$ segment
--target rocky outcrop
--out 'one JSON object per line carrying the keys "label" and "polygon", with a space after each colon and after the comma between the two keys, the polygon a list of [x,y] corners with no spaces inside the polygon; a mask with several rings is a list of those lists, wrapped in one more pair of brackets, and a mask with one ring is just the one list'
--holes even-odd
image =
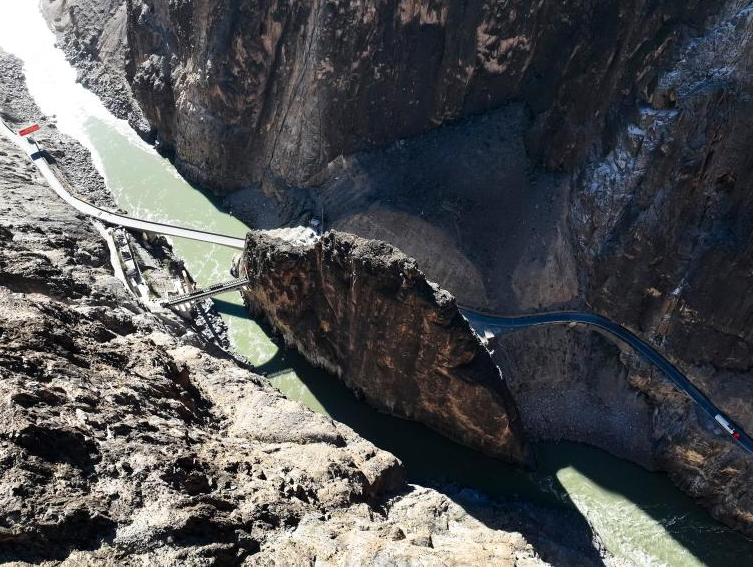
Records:
{"label": "rocky outcrop", "polygon": [[[237,563],[310,512],[351,506],[403,486],[401,466],[395,458],[357,437],[352,431],[285,399],[259,378],[221,352],[206,349],[178,318],[148,314],[111,274],[108,247],[91,225],[46,187],[34,168],[13,145],[0,139],[2,209],[0,213],[0,391],[5,415],[0,433],[0,462],[3,506],[0,516],[0,556],[4,560],[63,560],[72,553],[74,562],[190,562],[198,555],[217,564]],[[3,118],[22,122],[40,112],[24,102],[19,64],[0,53],[4,77],[16,75]],[[57,149],[58,167],[88,161],[84,148],[62,137],[45,121],[40,141]],[[89,188],[106,201],[101,181]],[[306,461],[305,471],[294,463]]]}
{"label": "rocky outcrop", "polygon": [[[751,268],[752,234],[750,183],[752,30],[751,2],[743,0],[577,3],[457,2],[363,2],[349,11],[341,1],[300,5],[292,2],[246,6],[234,1],[175,3],[169,6],[134,0],[129,3],[130,78],[150,120],[174,147],[184,172],[209,184],[230,187],[260,179],[268,191],[291,184],[312,185],[305,206],[324,213],[329,227],[396,244],[420,262],[428,277],[454,293],[464,305],[505,314],[572,308],[594,310],[628,327],[655,344],[727,414],[749,431],[753,429]],[[648,423],[652,395],[616,379],[640,372],[604,340],[536,331],[527,334],[539,348],[518,345],[511,362],[498,361],[532,388],[519,400],[536,435],[586,440],[653,466],[664,453],[653,445],[677,441],[679,467],[673,477],[736,526],[745,524],[750,505],[716,483],[734,470],[736,487],[747,483],[746,465],[712,441],[707,452]],[[675,430],[706,428],[689,407],[667,402]],[[618,432],[594,434],[594,422],[617,425],[616,416],[626,417],[638,435],[615,448]],[[533,384],[551,390],[538,399],[563,399],[570,387],[595,409],[569,403],[537,405]],[[595,349],[602,369],[579,363],[585,349]]]}
{"label": "rocky outcrop", "polygon": [[237,271],[249,277],[252,283],[242,292],[247,305],[254,313],[263,314],[290,346],[295,346],[311,363],[329,370],[376,408],[401,417],[417,420],[461,443],[515,464],[531,463],[520,428],[517,410],[505,383],[490,356],[459,311],[452,296],[427,280],[414,261],[387,243],[362,239],[345,233],[328,232],[315,244],[298,247],[259,231],[250,233]]}

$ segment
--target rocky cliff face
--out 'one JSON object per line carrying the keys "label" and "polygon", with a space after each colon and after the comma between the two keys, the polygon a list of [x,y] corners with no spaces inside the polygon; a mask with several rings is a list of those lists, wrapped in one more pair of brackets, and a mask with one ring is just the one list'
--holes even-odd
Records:
{"label": "rocky cliff face", "polygon": [[328,232],[315,245],[295,246],[261,232],[250,232],[238,271],[250,277],[252,284],[242,292],[251,311],[264,315],[290,346],[295,346],[311,363],[326,368],[374,406],[394,415],[415,419],[453,439],[488,454],[519,464],[531,462],[521,432],[517,410],[505,383],[490,356],[459,311],[452,296],[427,280],[414,261],[384,242],[365,240],[345,233]]}
{"label": "rocky cliff face", "polygon": [[[177,316],[149,313],[125,290],[110,269],[108,247],[92,226],[54,194],[14,145],[0,138],[0,365],[0,398],[4,415],[0,429],[0,561],[21,565],[300,565],[323,561],[333,565],[390,564],[418,561],[442,564],[546,565],[539,553],[554,563],[601,564],[587,533],[581,542],[560,537],[553,521],[545,528],[540,518],[482,502],[477,497],[406,486],[398,459],[357,436],[352,430],[286,399],[236,359],[206,343]],[[112,203],[85,150],[43,119],[39,141],[53,150],[59,173],[66,176],[79,193],[98,203]],[[2,119],[19,124],[41,115],[25,93],[20,63],[0,52]]]}
{"label": "rocky cliff face", "polygon": [[126,16],[126,6],[124,0],[108,0],[93,2],[78,0],[42,0],[39,4],[44,15],[58,37],[60,47],[78,71],[78,81],[97,94],[109,110],[118,117],[126,120],[144,137],[152,137],[152,128],[134,98],[125,74],[125,67],[127,59]]}
{"label": "rocky cliff face", "polygon": [[[420,260],[431,277],[458,294],[464,304],[508,312],[583,303],[671,345],[681,360],[701,366],[709,363],[739,372],[750,368],[750,305],[716,299],[742,295],[749,287],[750,223],[746,178],[750,159],[741,149],[749,145],[750,11],[746,2],[552,4],[476,3],[473,7],[408,1],[350,6],[342,3],[249,5],[233,2],[186,2],[170,6],[132,0],[128,7],[129,70],[134,90],[150,120],[176,150],[179,161],[193,178],[226,188],[261,180],[267,173],[297,185],[315,179],[334,226],[367,236],[394,241]],[[420,170],[422,162],[451,162],[459,147],[450,134],[430,141],[453,152],[447,155],[412,146],[396,155],[365,156],[345,166],[331,159],[418,134],[442,123],[514,102],[524,109],[502,126],[516,135],[488,140],[462,160],[438,174]],[[537,165],[570,175],[530,182]],[[476,156],[495,154],[495,167],[510,174],[487,173],[496,168]],[[404,168],[394,179],[381,171]],[[719,279],[733,265],[734,276]]]}
{"label": "rocky cliff face", "polygon": [[532,151],[553,167],[567,167],[578,161],[594,138],[601,136],[616,105],[652,88],[659,67],[691,25],[701,25],[713,2],[578,2],[540,3],[483,1],[467,4],[448,1],[392,0],[387,2],[273,1],[251,4],[237,0],[197,0],[173,3],[128,0],[129,79],[148,118],[174,150],[184,171],[202,183],[226,188],[253,183],[269,172],[288,183],[301,184],[336,157],[417,134],[448,121],[491,109],[513,100],[523,100],[536,118],[528,139]]}
{"label": "rocky cliff face", "polygon": [[[198,555],[215,564],[237,563],[256,551],[276,532],[281,533],[327,500],[337,510],[402,485],[400,462],[332,422],[284,399],[259,378],[219,351],[207,350],[178,318],[149,314],[126,292],[109,268],[109,250],[95,230],[47,187],[23,155],[3,138],[0,147],[3,172],[0,247],[0,383],[5,415],[0,433],[3,505],[0,517],[0,556],[4,560],[68,560],[75,562],[190,562]],[[40,141],[53,148],[62,172],[89,171],[89,198],[109,199],[83,148],[59,135],[45,121]],[[25,97],[19,63],[0,53],[3,76],[16,79],[4,84],[4,119],[22,122],[40,114]],[[306,472],[293,464],[298,450],[308,453]]]}
{"label": "rocky cliff face", "polygon": [[[750,401],[753,397],[753,337],[751,333],[753,268],[753,202],[749,191],[753,161],[746,149],[751,143],[751,79],[753,68],[753,12],[750,2],[731,2],[710,22],[706,31],[684,44],[671,71],[661,75],[651,96],[636,107],[607,153],[584,166],[579,176],[573,178],[569,221],[583,273],[587,275],[584,296],[592,308],[628,325],[651,339],[725,412],[748,431],[753,427]],[[706,502],[716,514],[750,533],[753,504],[745,495],[750,479],[750,457],[709,433],[714,427],[682,399],[672,403],[661,395],[657,398],[668,404],[654,410],[655,453],[681,486]],[[637,389],[653,401],[661,388],[652,393],[642,379]],[[627,375],[645,376],[646,371],[627,364]]]}
{"label": "rocky cliff face", "polygon": [[[571,206],[571,226],[589,279],[585,297],[595,308],[650,335],[688,368],[695,368],[700,386],[718,391],[724,399],[736,388],[745,400],[751,391],[750,371],[753,366],[752,296],[753,198],[749,190],[753,160],[746,148],[751,144],[751,72],[753,68],[753,12],[750,5],[724,13],[707,33],[686,45],[673,71],[662,76],[652,98],[633,115],[633,122],[621,131],[614,148],[601,160],[585,168]],[[728,409],[751,427],[753,416],[736,401]],[[711,365],[721,384],[702,369]]]}

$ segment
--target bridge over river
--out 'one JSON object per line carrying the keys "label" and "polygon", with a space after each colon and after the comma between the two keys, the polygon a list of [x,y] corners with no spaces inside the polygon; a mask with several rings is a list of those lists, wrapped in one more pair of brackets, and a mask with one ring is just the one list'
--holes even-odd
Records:
{"label": "bridge over river", "polygon": [[46,154],[32,138],[20,138],[4,121],[0,121],[0,131],[4,137],[12,141],[23,151],[27,154],[50,186],[61,198],[80,212],[106,223],[152,233],[161,234],[205,242],[242,250],[245,245],[245,239],[193,229],[185,228],[136,218],[104,209],[72,195],[57,178],[47,162]]}

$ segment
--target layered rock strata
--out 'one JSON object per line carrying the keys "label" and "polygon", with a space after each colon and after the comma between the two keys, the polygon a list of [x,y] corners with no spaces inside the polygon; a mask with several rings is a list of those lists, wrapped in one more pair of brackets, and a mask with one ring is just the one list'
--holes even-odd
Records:
{"label": "layered rock strata", "polygon": [[328,232],[314,245],[296,246],[261,232],[250,232],[238,270],[252,281],[242,294],[252,312],[264,315],[290,346],[295,346],[311,363],[327,369],[379,410],[420,422],[465,445],[517,464],[530,464],[530,458],[520,429],[518,412],[506,384],[490,356],[459,311],[451,295],[426,279],[413,260],[386,243],[362,239],[346,233]]}

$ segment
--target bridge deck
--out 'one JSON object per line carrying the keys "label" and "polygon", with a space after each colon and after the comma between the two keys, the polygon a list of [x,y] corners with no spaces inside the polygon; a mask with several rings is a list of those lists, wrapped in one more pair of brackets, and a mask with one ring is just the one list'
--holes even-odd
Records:
{"label": "bridge deck", "polygon": [[218,283],[190,293],[177,296],[161,302],[161,306],[168,307],[173,306],[230,291],[246,286],[249,282],[249,278],[239,278],[225,282]]}
{"label": "bridge deck", "polygon": [[190,239],[240,249],[245,248],[245,239],[231,236],[184,228],[162,223],[139,219],[116,213],[91,204],[72,195],[57,178],[44,157],[44,153],[37,143],[30,139],[25,140],[16,135],[4,122],[0,121],[0,133],[18,146],[32,161],[50,186],[62,199],[82,213],[112,225],[121,226],[148,232]]}

